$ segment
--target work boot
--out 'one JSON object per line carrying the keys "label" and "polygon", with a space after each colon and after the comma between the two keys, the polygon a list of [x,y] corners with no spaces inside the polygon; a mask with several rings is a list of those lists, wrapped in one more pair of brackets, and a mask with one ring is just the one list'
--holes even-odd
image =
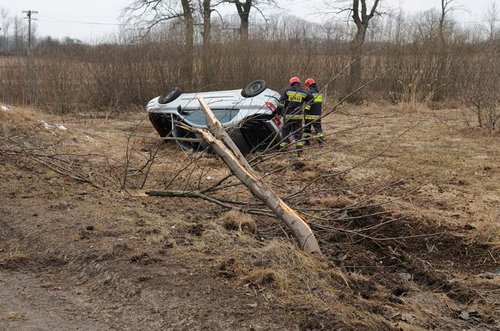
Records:
{"label": "work boot", "polygon": [[318,141],[319,145],[320,148],[324,147],[324,142],[323,138],[324,136],[322,132],[320,132],[317,136]]}
{"label": "work boot", "polygon": [[300,156],[302,155],[304,144],[304,142],[300,141],[295,144],[296,146],[297,155]]}
{"label": "work boot", "polygon": [[310,146],[310,143],[312,135],[309,133],[305,132],[302,137],[303,141],[305,146]]}

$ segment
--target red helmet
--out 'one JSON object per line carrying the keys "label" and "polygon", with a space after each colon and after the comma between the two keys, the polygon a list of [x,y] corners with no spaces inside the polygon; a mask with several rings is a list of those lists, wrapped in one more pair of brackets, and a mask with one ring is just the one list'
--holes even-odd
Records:
{"label": "red helmet", "polygon": [[315,80],[311,78],[309,78],[305,81],[304,86],[308,87],[312,85],[313,84],[315,84]]}
{"label": "red helmet", "polygon": [[290,78],[289,83],[291,85],[295,83],[301,83],[300,79],[299,78],[294,76],[295,77]]}

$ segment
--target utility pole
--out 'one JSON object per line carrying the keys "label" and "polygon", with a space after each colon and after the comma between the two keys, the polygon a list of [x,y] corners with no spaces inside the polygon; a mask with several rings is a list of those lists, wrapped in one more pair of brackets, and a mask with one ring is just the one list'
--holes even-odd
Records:
{"label": "utility pole", "polygon": [[26,11],[24,11],[22,12],[27,14],[28,24],[28,50],[27,52],[29,56],[31,53],[31,22],[33,18],[32,19],[32,14],[37,14],[38,12],[39,11],[28,10]]}
{"label": "utility pole", "polygon": [[26,13],[28,21],[28,46],[27,53],[26,70],[27,92],[27,96],[29,104],[34,104],[36,100],[36,79],[35,74],[33,70],[33,60],[31,54],[31,44],[32,27],[31,22],[33,18],[32,15],[38,13],[38,11],[28,10],[27,11],[23,11],[23,13]]}

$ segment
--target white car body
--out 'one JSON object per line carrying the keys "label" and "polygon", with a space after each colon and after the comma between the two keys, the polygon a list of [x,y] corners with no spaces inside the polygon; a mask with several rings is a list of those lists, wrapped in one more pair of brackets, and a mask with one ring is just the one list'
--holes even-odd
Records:
{"label": "white car body", "polygon": [[197,98],[202,97],[228,132],[242,153],[250,153],[256,150],[262,150],[271,147],[275,141],[280,140],[281,119],[275,114],[280,94],[264,85],[257,95],[245,97],[245,93],[241,90],[232,90],[192,93],[183,93],[172,96],[175,91],[165,97],[159,96],[148,102],[147,109],[150,119],[158,133],[163,137],[170,136],[175,137],[178,144],[184,149],[205,149],[206,144],[194,141],[199,137],[182,127],[207,128],[204,114],[200,108]]}

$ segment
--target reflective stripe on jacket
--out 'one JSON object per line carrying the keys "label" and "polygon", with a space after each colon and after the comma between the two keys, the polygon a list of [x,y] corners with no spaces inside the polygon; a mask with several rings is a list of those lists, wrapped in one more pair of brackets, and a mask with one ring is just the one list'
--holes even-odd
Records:
{"label": "reflective stripe on jacket", "polygon": [[300,84],[294,84],[293,86],[289,86],[280,97],[279,102],[283,104],[282,114],[285,115],[285,119],[290,115],[298,115],[302,116],[303,108],[306,103],[312,102],[313,96],[302,88]]}
{"label": "reflective stripe on jacket", "polygon": [[304,109],[306,109],[305,113],[307,117],[307,115],[311,115],[320,116],[322,111],[323,96],[319,93],[319,89],[315,86],[311,86],[310,89],[310,93],[312,94],[313,98],[312,102]]}
{"label": "reflective stripe on jacket", "polygon": [[305,117],[301,114],[295,114],[291,115],[285,114],[284,117],[285,121],[288,120],[298,120],[302,121],[304,118]]}
{"label": "reflective stripe on jacket", "polygon": [[317,120],[321,118],[321,115],[313,115],[305,114],[304,117],[305,120],[308,121],[312,121]]}

